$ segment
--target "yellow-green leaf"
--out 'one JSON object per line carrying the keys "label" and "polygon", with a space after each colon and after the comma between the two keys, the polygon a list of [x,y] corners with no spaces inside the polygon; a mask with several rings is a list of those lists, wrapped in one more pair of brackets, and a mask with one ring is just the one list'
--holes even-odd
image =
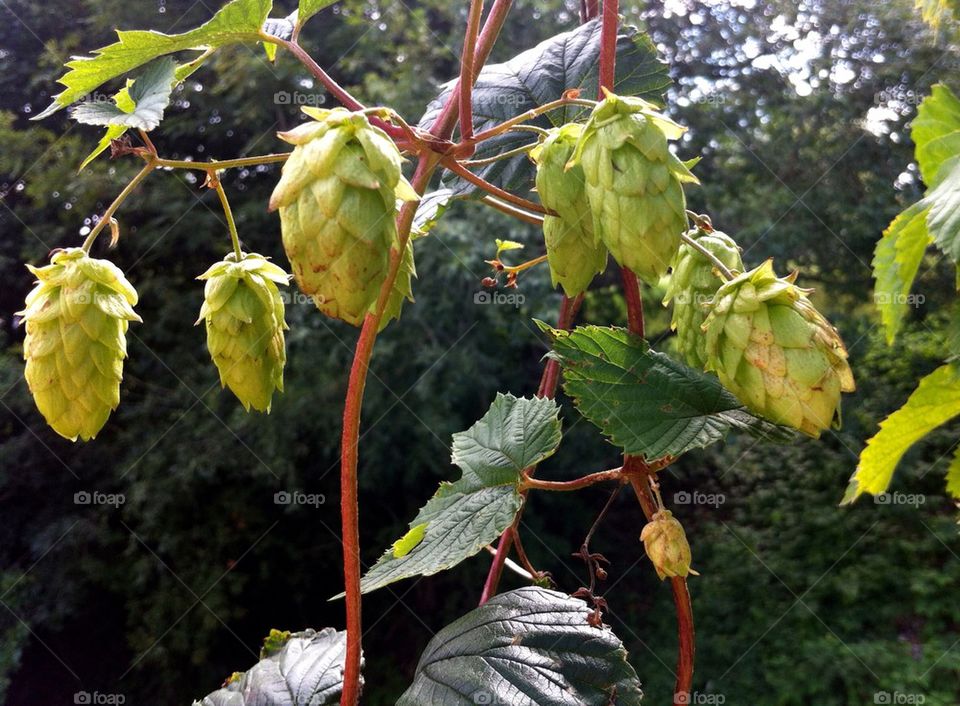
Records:
{"label": "yellow-green leaf", "polygon": [[960,500],[960,448],[955,453],[947,472],[946,479],[946,491],[955,499]]}
{"label": "yellow-green leaf", "polygon": [[863,493],[880,494],[887,490],[898,462],[911,446],[931,431],[960,414],[960,367],[948,363],[924,377],[904,405],[881,422],[879,432],[867,442],[842,503],[847,504],[852,502]]}
{"label": "yellow-green leaf", "polygon": [[924,99],[918,109],[918,114],[911,126],[911,136],[915,144],[915,155],[924,181],[928,188],[936,187],[939,173],[944,162],[960,153],[960,99],[944,84],[933,85],[931,95]]}
{"label": "yellow-green leaf", "polygon": [[880,314],[885,329],[887,342],[892,344],[907,312],[910,303],[909,294],[924,254],[931,240],[926,223],[928,210],[922,201],[913,205],[898,215],[884,232],[876,247],[872,264],[875,281],[874,299]]}
{"label": "yellow-green leaf", "polygon": [[300,0],[298,8],[298,15],[297,24],[301,26],[311,17],[325,8],[334,4],[337,0]]}

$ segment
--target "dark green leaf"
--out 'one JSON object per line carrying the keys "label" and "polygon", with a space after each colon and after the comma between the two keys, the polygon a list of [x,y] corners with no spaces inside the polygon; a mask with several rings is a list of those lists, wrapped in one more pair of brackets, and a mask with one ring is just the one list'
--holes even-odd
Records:
{"label": "dark green leaf", "polygon": [[[480,73],[473,92],[474,128],[478,132],[559,98],[569,89],[580,89],[585,98],[595,98],[598,92],[599,41],[601,28],[599,20],[592,20],[571,31],[557,35],[501,64],[488,65]],[[656,103],[661,102],[663,92],[670,84],[667,66],[659,58],[649,35],[628,27],[618,39],[615,88],[618,93],[639,96]],[[525,154],[491,163],[476,172],[499,187],[523,194],[533,188],[535,168]],[[484,142],[477,149],[476,158],[486,158],[532,142],[531,134],[512,132]],[[585,117],[585,109],[574,106],[557,110],[530,123],[543,127],[558,125]],[[420,122],[420,127],[428,129],[433,125],[456,82],[445,84],[439,96],[432,101]],[[448,174],[445,181],[458,195],[476,193],[476,187]]]}
{"label": "dark green leaf", "polygon": [[564,368],[564,389],[574,400],[580,412],[629,454],[641,455],[649,460],[679,455],[691,449],[703,447],[723,439],[731,429],[740,429],[771,440],[790,440],[794,432],[755,417],[713,376],[690,368],[664,354],[651,350],[646,342],[623,329],[592,326],[580,327],[570,332],[554,330],[541,324],[553,336],[554,352]]}
{"label": "dark green leaf", "polygon": [[409,525],[423,539],[405,554],[389,548],[362,579],[361,590],[365,593],[402,579],[418,575],[430,575],[451,567],[478,552],[497,538],[512,522],[523,501],[517,487],[522,470],[552,455],[559,444],[561,436],[557,405],[551,400],[540,398],[527,399],[499,394],[485,415],[468,430],[453,435],[452,462],[462,469],[462,477],[454,483],[444,483]]}
{"label": "dark green leaf", "polygon": [[168,104],[175,80],[176,63],[168,56],[151,63],[142,75],[133,81],[126,91],[132,105],[119,105],[111,102],[81,103],[72,109],[71,117],[80,123],[87,124],[141,129],[149,131],[157,127],[163,118],[164,111]]}
{"label": "dark green leaf", "polygon": [[431,640],[421,658],[412,684],[397,702],[397,706],[474,706],[478,704],[509,704],[537,706],[638,706],[643,696],[638,678],[619,639],[607,628],[594,628],[588,622],[590,610],[584,602],[558,592],[536,587],[528,587],[497,596],[440,631]]}
{"label": "dark green leaf", "polygon": [[226,686],[195,702],[193,706],[289,706],[338,704],[341,695],[346,642],[346,632],[339,632],[330,627],[320,631],[308,630],[287,636],[280,646],[269,641],[258,663],[245,673],[233,675]]}

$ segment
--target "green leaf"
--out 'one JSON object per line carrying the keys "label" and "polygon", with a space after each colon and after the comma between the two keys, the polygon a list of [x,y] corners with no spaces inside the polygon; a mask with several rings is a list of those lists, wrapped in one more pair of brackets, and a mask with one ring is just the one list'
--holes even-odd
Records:
{"label": "green leaf", "polygon": [[83,170],[87,166],[103,152],[110,147],[112,141],[121,137],[127,131],[127,127],[119,125],[111,125],[106,130],[94,150],[86,157],[78,168],[78,172]]}
{"label": "green leaf", "polygon": [[933,86],[931,95],[923,100],[918,109],[918,113],[911,126],[911,136],[915,144],[915,155],[924,181],[930,189],[937,184],[938,175],[944,162],[960,153],[960,101],[945,84],[937,84]]}
{"label": "green leaf", "polygon": [[144,73],[117,95],[116,102],[82,103],[72,108],[71,117],[82,124],[114,126],[142,129],[146,131],[152,130],[162,121],[165,108],[169,103],[175,80],[176,63],[168,56],[150,64]]}
{"label": "green leaf", "polygon": [[942,164],[936,187],[929,190],[921,202],[928,210],[926,225],[936,245],[956,263],[960,263],[960,154]]}
{"label": "green leaf", "polygon": [[441,630],[431,639],[419,662],[412,684],[397,702],[397,706],[474,706],[478,704],[534,704],[541,706],[639,706],[643,696],[637,674],[627,660],[627,654],[621,642],[608,627],[596,628],[587,623],[591,610],[584,602],[559,592],[537,587],[527,587],[499,595]]}
{"label": "green leaf", "polygon": [[664,354],[651,350],[645,341],[624,329],[593,326],[579,327],[570,332],[551,329],[540,323],[553,339],[553,353],[564,367],[564,389],[573,399],[580,412],[628,454],[644,456],[648,460],[679,455],[693,448],[705,447],[724,438],[731,429],[744,430],[769,440],[784,441],[795,438],[794,432],[755,417],[713,376],[690,368]]}
{"label": "green leaf", "polygon": [[95,51],[93,56],[76,58],[66,64],[68,71],[57,81],[67,88],[56,96],[52,105],[32,119],[38,120],[47,117],[60,109],[73,103],[105,83],[161,56],[184,50],[217,47],[236,42],[256,42],[261,40],[261,28],[272,6],[272,0],[233,0],[216,13],[210,20],[198,28],[181,34],[169,35],[153,31],[117,31],[118,41]]}
{"label": "green leaf", "polygon": [[448,207],[454,196],[453,191],[447,187],[426,193],[420,200],[414,219],[411,231],[412,237],[417,238],[426,236],[435,226]]}
{"label": "green leaf", "polygon": [[960,414],[960,369],[952,364],[947,364],[934,371],[923,379],[904,405],[881,422],[879,432],[870,439],[861,454],[857,468],[841,504],[849,504],[865,493],[876,495],[886,492],[898,463],[902,457],[912,445],[931,431]]}
{"label": "green leaf", "polygon": [[[452,460],[462,471],[462,477],[454,483],[442,483],[436,493],[410,524],[411,531],[384,553],[362,579],[361,590],[366,593],[402,579],[418,575],[431,575],[453,566],[480,551],[498,537],[512,522],[522,503],[518,487],[522,470],[552,455],[560,442],[561,434],[557,405],[551,400],[540,398],[528,399],[499,394],[487,413],[467,431],[454,434]],[[422,539],[406,553],[397,557],[396,546],[407,549],[407,539],[422,531]]]}
{"label": "green leaf", "polygon": [[309,20],[314,15],[324,9],[334,4],[338,0],[300,0],[299,4],[298,13],[297,24],[301,26]]}
{"label": "green leaf", "polygon": [[320,706],[339,703],[342,686],[346,644],[346,632],[339,632],[330,627],[318,632],[311,630],[290,634],[273,630],[265,642],[260,661],[245,673],[236,673],[228,679],[223,687],[194,703],[194,706],[298,706],[305,704]]}
{"label": "green leaf", "polygon": [[[474,129],[478,132],[559,98],[569,89],[580,89],[584,98],[596,98],[598,91],[599,38],[601,29],[600,20],[592,20],[571,31],[557,35],[501,64],[487,65],[479,75],[473,91]],[[618,38],[615,88],[620,94],[640,96],[655,103],[661,103],[663,93],[670,84],[667,65],[658,58],[656,49],[648,35],[627,27]],[[533,188],[536,167],[525,154],[490,163],[476,172],[493,184],[523,195]],[[486,158],[532,142],[531,135],[520,132],[510,132],[479,144],[474,159]],[[531,124],[547,128],[585,117],[586,108],[571,106],[540,117]],[[456,82],[446,83],[438,97],[431,102],[419,124],[421,128],[430,129]],[[448,173],[443,184],[455,190],[457,196],[477,194],[477,187]]]}
{"label": "green leaf", "polygon": [[960,501],[960,447],[956,451],[948,469],[946,477],[946,489],[949,495],[955,499]]}
{"label": "green leaf", "polygon": [[913,205],[898,215],[884,232],[876,247],[872,264],[875,281],[875,301],[880,312],[888,344],[893,343],[909,307],[909,294],[924,254],[932,239],[927,229],[927,210],[922,201]]}

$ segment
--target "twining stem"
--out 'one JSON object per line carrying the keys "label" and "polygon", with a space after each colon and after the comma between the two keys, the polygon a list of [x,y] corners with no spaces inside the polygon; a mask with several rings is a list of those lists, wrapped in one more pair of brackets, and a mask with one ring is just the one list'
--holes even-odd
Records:
{"label": "twining stem", "polygon": [[142,181],[158,166],[155,159],[150,159],[132,180],[127,185],[105,211],[84,241],[81,248],[88,253],[100,232],[111,220],[114,214],[120,206]]}
{"label": "twining stem", "polygon": [[[466,167],[485,166],[501,160],[528,153],[540,143],[534,142],[502,152],[486,158],[465,160],[461,160],[460,164]],[[535,128],[538,132],[546,134],[547,133],[539,128]]]}
{"label": "twining stem", "polygon": [[541,205],[519,196],[513,194],[488,182],[481,177],[468,170],[455,160],[447,158],[442,161],[443,166],[467,181],[502,200],[532,212],[543,214],[548,213]]}
{"label": "twining stem", "polygon": [[213,168],[219,170],[233,168],[242,168],[264,164],[283,162],[289,158],[290,153],[275,153],[220,161],[216,160],[205,162],[199,162],[187,160],[175,160],[158,157],[154,159],[155,166],[167,168],[208,171]]}
{"label": "twining stem", "polygon": [[231,207],[228,200],[227,195],[221,181],[214,172],[211,178],[221,203],[227,223],[237,262],[241,262],[242,252],[236,225]]}
{"label": "twining stem", "polygon": [[529,477],[524,479],[520,484],[520,490],[526,490],[533,489],[549,491],[567,492],[579,490],[601,482],[624,481],[624,476],[622,468],[618,468],[589,474],[569,481],[547,481]]}
{"label": "twining stem", "polygon": [[734,274],[720,259],[696,240],[685,233],[681,235],[681,240],[711,262],[727,281],[734,279]]}
{"label": "twining stem", "polygon": [[537,214],[531,213],[500,200],[490,195],[485,195],[480,201],[493,208],[524,222],[541,227],[543,223],[543,217]]}
{"label": "twining stem", "polygon": [[461,140],[465,143],[469,143],[473,138],[472,112],[472,90],[476,75],[474,64],[483,8],[483,0],[471,0],[469,10],[463,48],[461,55],[461,69],[459,81],[459,117]]}

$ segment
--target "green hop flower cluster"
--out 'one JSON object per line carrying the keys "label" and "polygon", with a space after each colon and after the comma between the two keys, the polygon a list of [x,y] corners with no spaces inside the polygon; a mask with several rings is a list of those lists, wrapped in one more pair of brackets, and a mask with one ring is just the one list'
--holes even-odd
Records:
{"label": "green hop flower cluster", "polygon": [[[299,288],[312,297],[320,311],[358,326],[375,305],[388,273],[391,251],[400,251],[395,219],[398,201],[416,201],[419,197],[401,173],[402,158],[393,141],[380,129],[371,125],[364,114],[339,108],[328,110],[307,108],[303,111],[315,119],[279,136],[295,146],[270,200],[270,210],[280,210],[283,243]],[[399,315],[403,298],[411,298],[411,277],[415,275],[412,247],[408,242],[384,319]]]}
{"label": "green hop flower cluster", "polygon": [[683,528],[679,521],[675,519],[669,510],[661,510],[652,516],[651,520],[644,526],[640,536],[647,554],[653,564],[661,581],[668,577],[685,577],[690,574],[699,575],[691,567],[691,551]]}
{"label": "green hop flower cluster", "polygon": [[25,376],[37,406],[49,425],[59,434],[71,440],[89,440],[95,437],[119,403],[124,359],[127,355],[126,334],[130,321],[142,321],[133,309],[139,299],[137,293],[119,268],[108,261],[90,258],[82,248],[68,248],[56,252],[47,266],[36,268],[28,265],[28,269],[37,277],[36,285],[27,296],[24,310],[18,314],[25,320],[26,334],[24,345]]}
{"label": "green hop flower cluster", "polygon": [[203,303],[197,323],[205,322],[208,349],[219,373],[221,385],[230,389],[249,411],[251,407],[262,412],[270,412],[273,390],[283,391],[283,369],[286,361],[284,331],[287,327],[284,318],[284,304],[277,286],[287,284],[290,276],[259,254],[245,254],[238,260],[233,252],[223,260],[213,265],[197,279],[206,280]]}

